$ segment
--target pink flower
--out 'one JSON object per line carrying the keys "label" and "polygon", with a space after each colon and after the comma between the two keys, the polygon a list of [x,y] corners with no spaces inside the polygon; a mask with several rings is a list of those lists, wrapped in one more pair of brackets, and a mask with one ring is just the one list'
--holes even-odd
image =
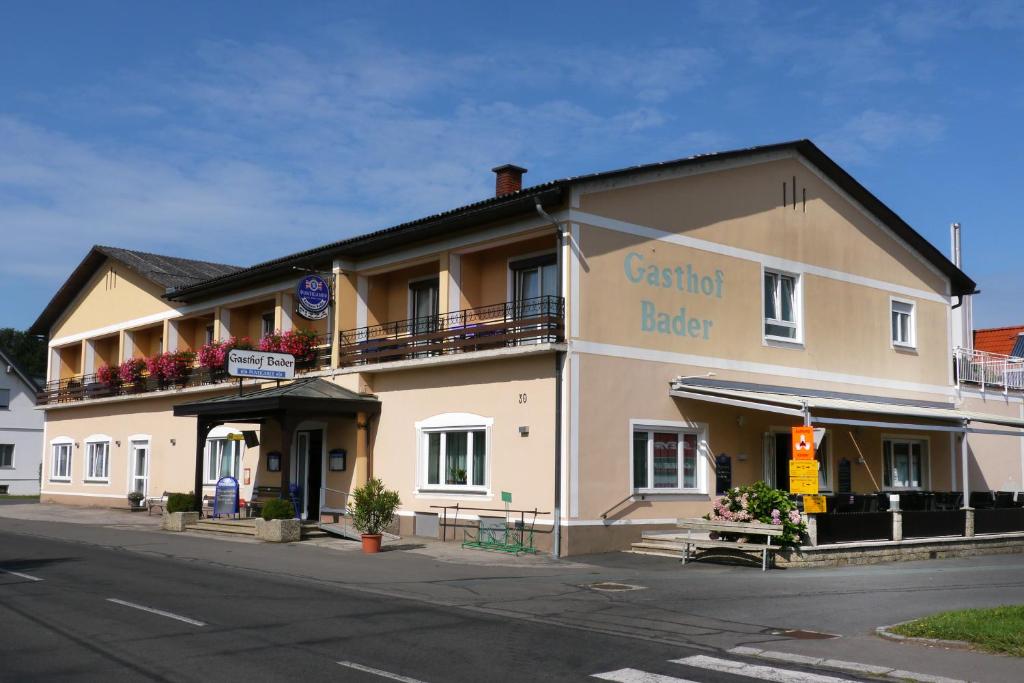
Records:
{"label": "pink flower", "polygon": [[776,525],[782,525],[781,516],[781,512],[777,509],[772,509],[771,514],[771,524]]}
{"label": "pink flower", "polygon": [[800,524],[802,521],[799,511],[794,509],[789,512],[789,521],[794,524]]}

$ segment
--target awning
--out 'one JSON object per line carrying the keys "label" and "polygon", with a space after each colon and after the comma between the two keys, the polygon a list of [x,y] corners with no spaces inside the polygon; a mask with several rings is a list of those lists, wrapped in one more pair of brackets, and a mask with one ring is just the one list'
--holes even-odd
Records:
{"label": "awning", "polygon": [[309,417],[354,416],[359,412],[374,414],[379,413],[381,408],[380,402],[376,397],[354,392],[321,378],[303,378],[290,383],[254,391],[241,395],[232,393],[187,403],[175,405],[173,411],[175,416],[194,416],[226,422],[246,422],[286,413],[301,414]]}
{"label": "awning", "polygon": [[[811,423],[830,424],[849,424],[867,426],[883,426],[895,429],[917,429],[937,431],[994,433],[1012,436],[1024,436],[1024,432],[1001,430],[989,430],[970,427],[971,423],[977,422],[1000,426],[1024,429],[1024,419],[958,410],[951,404],[936,404],[929,402],[912,402],[902,403],[881,397],[876,400],[861,398],[848,398],[815,394],[783,393],[748,387],[742,388],[705,381],[690,382],[677,380],[671,383],[669,393],[673,397],[704,401],[801,417],[809,417]],[[816,414],[820,411],[834,411],[875,414],[904,419],[929,420],[938,424],[910,424],[891,422],[878,422]]]}

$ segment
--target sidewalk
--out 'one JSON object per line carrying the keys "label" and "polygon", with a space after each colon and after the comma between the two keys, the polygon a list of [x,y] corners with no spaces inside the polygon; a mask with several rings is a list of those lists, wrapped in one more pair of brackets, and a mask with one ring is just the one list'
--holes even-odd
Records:
{"label": "sidewalk", "polygon": [[[874,628],[946,609],[1024,603],[1024,556],[1009,555],[843,568],[762,571],[703,563],[681,565],[672,559],[616,553],[556,561],[545,555],[519,557],[462,549],[457,543],[403,539],[376,557],[361,554],[357,543],[336,538],[281,545],[158,531],[156,515],[46,505],[0,506],[0,529],[100,545],[182,561],[205,563],[292,581],[311,581],[343,591],[361,591],[561,626],[725,652],[739,646],[812,657],[836,659],[974,681],[1016,681],[1022,663],[1018,659],[961,650],[948,650],[885,641],[874,635]],[[795,629],[839,635],[829,640],[798,640],[784,632]]]}

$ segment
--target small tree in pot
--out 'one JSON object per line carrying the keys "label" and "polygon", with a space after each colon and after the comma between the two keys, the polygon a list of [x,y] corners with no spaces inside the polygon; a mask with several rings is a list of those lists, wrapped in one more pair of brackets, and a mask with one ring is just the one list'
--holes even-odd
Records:
{"label": "small tree in pot", "polygon": [[385,490],[383,482],[376,478],[370,480],[363,486],[356,489],[353,493],[353,499],[350,505],[355,527],[362,532],[362,545],[364,553],[379,553],[382,537],[382,531],[393,522],[395,513],[401,502],[397,492]]}
{"label": "small tree in pot", "polygon": [[145,497],[141,492],[133,491],[127,494],[127,498],[133,511],[145,509],[142,503]]}

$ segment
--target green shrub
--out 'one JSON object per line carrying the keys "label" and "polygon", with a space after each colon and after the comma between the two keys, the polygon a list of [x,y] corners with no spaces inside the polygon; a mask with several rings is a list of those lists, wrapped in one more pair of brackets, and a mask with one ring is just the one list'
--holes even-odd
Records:
{"label": "green shrub", "polygon": [[267,500],[263,506],[261,515],[264,520],[283,519],[290,519],[295,518],[295,510],[293,504],[289,501],[278,498]]}
{"label": "green shrub", "polygon": [[[712,512],[706,515],[706,519],[717,521],[750,522],[755,521],[782,527],[783,533],[779,538],[783,545],[799,545],[806,529],[795,504],[786,492],[769,486],[761,480],[750,485],[729,489],[726,494],[715,501]],[[720,534],[724,536],[732,536],[732,534]]]}
{"label": "green shrub", "polygon": [[167,513],[196,511],[199,510],[197,496],[191,492],[187,493],[169,493],[166,508]]}
{"label": "green shrub", "polygon": [[144,499],[144,495],[140,492],[137,491],[133,491],[127,494],[127,498],[133,506],[139,506]]}
{"label": "green shrub", "polygon": [[353,502],[349,504],[353,514],[353,521],[356,528],[365,534],[372,535],[380,534],[384,529],[392,523],[397,509],[401,502],[397,492],[385,490],[383,483],[380,479],[372,479],[363,486],[356,489],[353,493]]}

